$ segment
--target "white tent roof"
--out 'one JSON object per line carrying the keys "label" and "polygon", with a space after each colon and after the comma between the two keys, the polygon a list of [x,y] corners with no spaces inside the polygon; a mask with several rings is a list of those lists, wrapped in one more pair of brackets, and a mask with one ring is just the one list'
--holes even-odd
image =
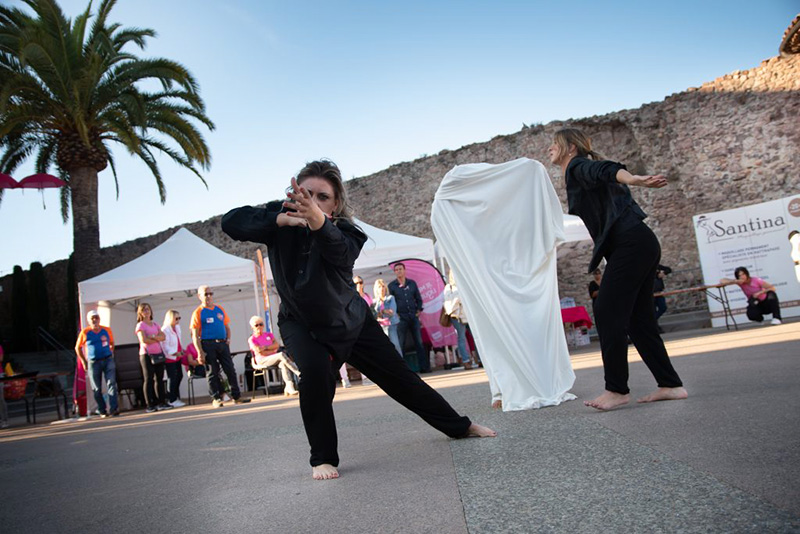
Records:
{"label": "white tent roof", "polygon": [[180,229],[162,244],[139,257],[114,269],[78,284],[81,304],[126,299],[147,295],[167,293],[196,288],[204,284],[217,287],[245,283],[253,284],[256,278],[255,262],[223,252],[184,228]]}
{"label": "white tent roof", "polygon": [[433,261],[434,257],[434,248],[432,240],[390,231],[375,227],[356,219],[355,222],[369,237],[353,267],[355,272],[378,268],[386,268],[390,262],[403,259],[414,258]]}

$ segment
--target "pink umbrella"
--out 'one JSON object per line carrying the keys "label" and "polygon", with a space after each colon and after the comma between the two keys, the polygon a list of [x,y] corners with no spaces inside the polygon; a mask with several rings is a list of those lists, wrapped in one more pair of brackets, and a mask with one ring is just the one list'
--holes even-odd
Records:
{"label": "pink umbrella", "polygon": [[38,189],[42,192],[43,208],[46,208],[44,201],[43,189],[48,188],[59,188],[65,186],[66,182],[54,176],[43,173],[38,173],[26,177],[19,181],[17,187],[24,189]]}
{"label": "pink umbrella", "polygon": [[20,180],[17,187],[22,188],[38,189],[51,188],[57,188],[65,186],[66,182],[54,176],[43,173],[38,173],[26,177]]}
{"label": "pink umbrella", "polygon": [[17,188],[19,183],[15,180],[9,175],[0,172],[0,189],[10,189]]}

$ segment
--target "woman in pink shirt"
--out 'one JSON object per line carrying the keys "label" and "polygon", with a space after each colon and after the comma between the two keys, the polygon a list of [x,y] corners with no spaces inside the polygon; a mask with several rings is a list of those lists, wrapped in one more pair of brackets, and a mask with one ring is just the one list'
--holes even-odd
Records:
{"label": "woman in pink shirt", "polygon": [[747,268],[743,267],[737,267],[734,272],[735,280],[724,278],[720,282],[724,284],[738,284],[740,288],[748,299],[747,316],[751,321],[759,322],[763,322],[764,318],[764,314],[772,314],[772,318],[771,325],[781,325],[780,303],[775,291],[775,287],[759,277],[751,277]]}
{"label": "woman in pink shirt", "polygon": [[166,359],[160,343],[166,339],[158,324],[152,320],[153,314],[150,305],[142,302],[137,309],[137,323],[135,331],[140,343],[139,356],[144,378],[144,384],[143,388],[147,406],[146,411],[150,413],[159,410],[172,409],[171,405],[167,404],[163,379]]}
{"label": "woman in pink shirt", "polygon": [[270,367],[276,365],[280,368],[285,385],[284,394],[290,396],[299,394],[292,378],[291,373],[296,374],[299,378],[300,372],[291,360],[282,352],[278,351],[279,345],[273,334],[265,331],[265,323],[263,318],[259,316],[252,316],[250,322],[253,334],[248,340],[250,349],[253,354],[253,359],[254,366],[261,367]]}

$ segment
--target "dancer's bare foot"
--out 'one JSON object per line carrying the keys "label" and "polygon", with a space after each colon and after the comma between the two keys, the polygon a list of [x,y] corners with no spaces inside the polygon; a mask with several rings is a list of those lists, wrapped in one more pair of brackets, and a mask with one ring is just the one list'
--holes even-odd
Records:
{"label": "dancer's bare foot", "polygon": [[496,400],[494,401],[493,401],[491,406],[493,410],[494,409],[502,409],[502,400]]}
{"label": "dancer's bare foot", "polygon": [[604,393],[590,401],[584,401],[584,406],[592,407],[603,411],[607,411],[626,404],[630,401],[630,394],[621,394],[609,391],[604,391]]}
{"label": "dancer's bare foot", "polygon": [[323,464],[312,467],[312,477],[316,480],[334,479],[339,477],[339,473],[337,468],[330,464]]}
{"label": "dancer's bare foot", "polygon": [[463,437],[497,437],[497,432],[487,427],[473,423],[472,423],[468,429],[467,434]]}
{"label": "dancer's bare foot", "polygon": [[645,403],[666,400],[679,400],[688,398],[688,391],[683,387],[674,387],[670,388],[664,387],[660,387],[654,392],[641,398],[637,399],[637,403]]}

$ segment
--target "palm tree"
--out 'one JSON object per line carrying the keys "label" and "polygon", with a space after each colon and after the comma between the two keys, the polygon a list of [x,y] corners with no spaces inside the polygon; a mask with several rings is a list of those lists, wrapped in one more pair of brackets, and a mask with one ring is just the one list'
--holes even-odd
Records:
{"label": "palm tree", "polygon": [[156,35],[152,29],[124,28],[107,20],[117,0],[102,0],[96,13],[92,14],[92,2],[73,20],[67,18],[55,0],[22,0],[34,13],[0,5],[0,171],[10,173],[35,153],[36,172],[46,172],[54,166],[69,186],[62,190],[62,215],[66,224],[71,206],[74,244],[75,280],[81,281],[97,273],[99,266],[98,173],[110,165],[119,198],[117,175],[110,146],[112,142],[120,144],[147,165],[157,183],[161,201],[166,202],[166,192],[155,154],[164,154],[205,181],[198,170],[208,170],[211,159],[209,149],[198,127],[202,125],[213,131],[214,125],[206,115],[197,83],[189,71],[177,62],[162,58],[140,58],[127,50],[134,46],[144,50],[146,39]]}

